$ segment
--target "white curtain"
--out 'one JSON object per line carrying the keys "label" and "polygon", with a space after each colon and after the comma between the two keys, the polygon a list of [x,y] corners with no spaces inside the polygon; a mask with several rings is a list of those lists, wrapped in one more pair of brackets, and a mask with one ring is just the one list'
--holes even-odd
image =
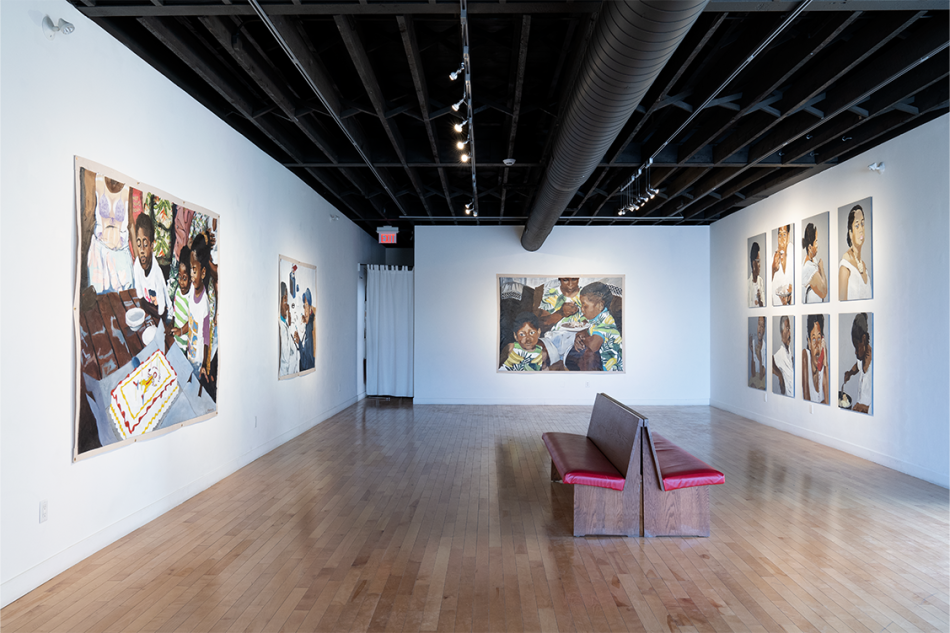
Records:
{"label": "white curtain", "polygon": [[366,294],[367,312],[366,330],[367,396],[383,395],[405,397],[413,397],[413,305],[414,289],[413,272],[406,267],[368,266],[368,273]]}

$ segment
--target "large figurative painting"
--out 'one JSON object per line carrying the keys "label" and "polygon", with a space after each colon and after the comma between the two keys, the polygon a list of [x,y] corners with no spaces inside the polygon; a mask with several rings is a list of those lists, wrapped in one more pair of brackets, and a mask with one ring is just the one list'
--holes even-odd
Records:
{"label": "large figurative painting", "polygon": [[772,389],[773,393],[790,397],[794,397],[795,393],[794,316],[782,315],[772,317],[772,334],[771,347],[773,351],[771,361]]}
{"label": "large figurative painting", "polygon": [[838,208],[838,250],[840,258],[837,270],[839,300],[843,301],[869,299],[873,297],[872,278],[872,264],[873,256],[871,227],[872,207],[871,197]]}
{"label": "large figurative painting", "polygon": [[841,361],[839,366],[842,376],[838,398],[838,407],[866,414],[873,414],[873,384],[872,375],[873,353],[872,345],[873,337],[873,313],[861,313],[839,314],[839,352]]}
{"label": "large figurative painting", "polygon": [[794,230],[794,224],[787,224],[772,230],[771,237],[774,250],[770,259],[769,279],[772,290],[772,306],[790,305],[794,304],[794,258],[793,254]]}
{"label": "large figurative painting", "polygon": [[315,313],[314,304],[316,273],[316,266],[305,264],[295,259],[279,256],[279,317],[278,321],[279,361],[278,379],[283,380],[310,373],[315,371],[314,342],[315,328]]}
{"label": "large figurative painting", "polygon": [[499,372],[531,373],[541,371],[624,372],[624,349],[622,331],[624,275],[543,277],[539,276],[498,276],[499,306],[499,325],[497,367]]}
{"label": "large figurative painting", "polygon": [[804,304],[825,303],[829,302],[829,288],[827,271],[829,252],[829,213],[825,212],[803,220],[802,253],[802,271],[801,282],[802,300]]}
{"label": "large figurative painting", "polygon": [[77,273],[74,307],[75,329],[77,333],[77,407],[73,459],[80,459],[216,415],[218,348],[217,314],[218,298],[218,246],[219,216],[96,163],[77,157],[74,165],[78,232]]}
{"label": "large figurative painting", "polygon": [[746,259],[748,264],[746,271],[748,278],[748,300],[747,304],[749,308],[767,306],[767,284],[762,272],[762,262],[765,257],[765,250],[766,234],[762,233],[756,236],[750,237],[747,242]]}
{"label": "large figurative painting", "polygon": [[748,317],[748,370],[747,378],[748,386],[761,391],[766,389],[767,346],[766,342],[767,320],[766,316]]}
{"label": "large figurative painting", "polygon": [[809,402],[829,405],[831,396],[830,377],[831,352],[830,339],[830,314],[810,314],[802,316],[802,349],[800,366],[802,391],[803,399]]}

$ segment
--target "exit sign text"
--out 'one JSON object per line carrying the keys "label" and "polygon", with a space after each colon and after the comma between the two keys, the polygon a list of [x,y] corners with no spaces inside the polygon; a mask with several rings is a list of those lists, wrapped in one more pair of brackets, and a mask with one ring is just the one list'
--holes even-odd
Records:
{"label": "exit sign text", "polygon": [[379,233],[379,244],[397,244],[397,233]]}

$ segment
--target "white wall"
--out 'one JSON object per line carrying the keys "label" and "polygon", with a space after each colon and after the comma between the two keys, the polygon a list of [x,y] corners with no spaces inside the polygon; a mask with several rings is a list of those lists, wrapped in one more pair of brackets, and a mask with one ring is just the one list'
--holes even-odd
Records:
{"label": "white wall", "polygon": [[[941,485],[950,486],[948,450],[950,422],[950,339],[948,293],[950,214],[948,202],[948,116],[944,116],[849,161],[824,172],[712,225],[711,234],[712,346],[711,404]],[[812,414],[797,381],[795,400],[769,393],[765,402],[762,393],[746,387],[746,325],[748,316],[771,315],[796,315],[796,349],[800,358],[801,315],[819,312],[831,314],[831,392],[836,394],[845,371],[855,362],[853,357],[843,360],[838,351],[840,336],[837,314],[873,311],[873,416],[854,413],[831,406],[814,405]],[[795,306],[751,310],[746,307],[746,239],[788,222],[795,223],[796,289],[801,288],[801,219],[830,210],[830,262],[826,262],[832,302],[805,309],[797,292]],[[874,197],[871,225],[874,254],[872,274],[874,298],[866,301],[837,301],[837,208],[868,196]],[[870,172],[866,166],[881,160],[887,165],[884,174]]]}
{"label": "white wall", "polygon": [[[520,244],[522,227],[416,227],[415,232],[415,403],[591,404],[596,392],[605,392],[633,406],[648,404],[709,404],[709,228],[701,227],[558,227],[537,252],[527,252]],[[623,320],[625,374],[546,372],[528,375],[497,373],[498,299],[497,274],[522,276],[579,274],[626,275]]]}
{"label": "white wall", "polygon": [[[2,6],[2,121],[2,305],[0,418],[2,439],[2,604],[6,604],[90,554],[169,509],[356,400],[357,262],[380,263],[385,256],[375,240],[346,220],[329,222],[332,207],[318,195],[64,2],[3,1]],[[73,155],[88,158],[220,214],[220,362],[217,418],[73,464],[71,460],[75,411],[75,345],[72,310],[75,279],[76,226]],[[276,318],[278,253],[317,265],[317,322],[334,325],[318,332],[316,373],[278,383]],[[45,14],[75,23],[75,33],[48,41],[39,25]],[[49,520],[38,523],[39,501],[49,500]]]}

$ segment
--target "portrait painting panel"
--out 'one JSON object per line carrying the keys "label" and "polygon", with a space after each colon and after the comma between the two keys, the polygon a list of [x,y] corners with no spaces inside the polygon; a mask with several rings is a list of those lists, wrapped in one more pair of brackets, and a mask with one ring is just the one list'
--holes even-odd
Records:
{"label": "portrait painting panel", "polygon": [[772,332],[771,347],[774,351],[771,356],[770,367],[772,378],[772,393],[794,398],[795,390],[794,334],[794,316],[786,315],[772,317]]}
{"label": "portrait painting panel", "polygon": [[752,388],[764,391],[766,387],[766,367],[768,362],[766,337],[767,329],[767,318],[763,316],[748,318],[748,367],[747,384]]}
{"label": "portrait painting panel", "polygon": [[827,303],[830,299],[830,288],[828,279],[829,235],[829,211],[805,219],[802,223],[802,254],[801,295],[803,304]]}
{"label": "portrait painting panel", "polygon": [[601,372],[624,373],[623,310],[624,275],[525,276],[497,275],[499,323],[497,372],[530,373],[548,371]]}
{"label": "portrait painting panel", "polygon": [[841,361],[839,366],[842,376],[838,397],[838,408],[873,415],[873,382],[872,378],[873,368],[873,314],[868,312],[839,314],[839,352]]}
{"label": "portrait painting panel", "polygon": [[89,456],[216,415],[218,351],[218,246],[219,216],[92,161],[77,157],[75,163],[76,210],[79,235],[74,308],[77,337],[77,408],[74,443],[74,460]]}
{"label": "portrait painting panel", "polygon": [[756,236],[748,238],[747,248],[745,253],[748,296],[747,304],[749,308],[760,307],[767,307],[767,283],[762,268],[762,263],[766,257],[766,234],[762,233]]}
{"label": "portrait painting panel", "polygon": [[315,372],[315,319],[316,267],[282,255],[279,258],[278,307],[278,330],[279,362],[278,380],[283,380]]}
{"label": "portrait painting panel", "polygon": [[770,259],[769,272],[770,286],[772,290],[772,306],[794,305],[794,224],[787,224],[772,230],[771,237],[773,252]]}
{"label": "portrait painting panel", "polygon": [[838,284],[838,298],[842,301],[869,299],[873,297],[872,271],[873,252],[872,229],[872,198],[869,197],[838,208],[838,245],[839,261],[837,270]]}
{"label": "portrait painting panel", "polygon": [[829,405],[831,392],[830,383],[830,331],[831,317],[827,314],[810,314],[802,316],[802,334],[800,363],[802,398],[809,402]]}

